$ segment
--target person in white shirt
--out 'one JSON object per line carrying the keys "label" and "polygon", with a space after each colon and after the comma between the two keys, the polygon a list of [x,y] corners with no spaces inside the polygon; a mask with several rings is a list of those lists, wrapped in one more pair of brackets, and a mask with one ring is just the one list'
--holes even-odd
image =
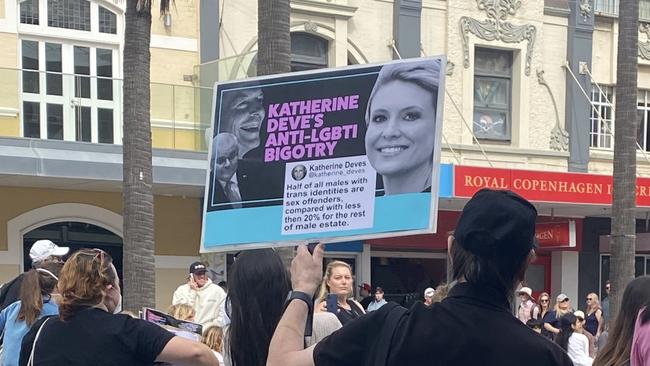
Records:
{"label": "person in white shirt", "polygon": [[201,262],[194,262],[190,267],[190,273],[188,283],[179,286],[173,295],[172,305],[183,304],[189,304],[195,309],[195,322],[201,324],[205,330],[212,325],[221,326],[217,320],[221,304],[226,300],[226,292],[219,286],[213,283],[207,275],[207,266]]}
{"label": "person in white shirt", "polygon": [[375,300],[373,301],[368,305],[367,312],[369,312],[377,310],[387,303],[385,299],[384,298],[384,292],[382,288],[381,287],[377,287],[375,291]]}
{"label": "person in white shirt", "polygon": [[520,303],[518,310],[518,318],[522,323],[526,324],[529,320],[534,319],[538,319],[540,310],[534,300],[532,293],[532,289],[528,287],[522,287],[518,292]]}
{"label": "person in white shirt", "polygon": [[589,340],[585,335],[580,333],[584,325],[584,318],[581,319],[572,313],[567,313],[560,320],[561,329],[555,339],[555,342],[566,351],[573,362],[575,366],[592,366],[594,360],[589,355]]}
{"label": "person in white shirt", "polygon": [[429,307],[432,306],[433,302],[433,298],[435,293],[435,291],[433,288],[429,287],[430,288],[426,288],[424,292],[424,304]]}

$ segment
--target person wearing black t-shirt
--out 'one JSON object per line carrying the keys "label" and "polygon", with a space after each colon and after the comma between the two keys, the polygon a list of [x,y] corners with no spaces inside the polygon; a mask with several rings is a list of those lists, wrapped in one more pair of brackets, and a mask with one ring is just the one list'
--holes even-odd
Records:
{"label": "person wearing black t-shirt", "polygon": [[[303,331],[310,305],[309,299],[317,287],[322,271],[323,245],[317,246],[312,257],[305,246],[300,246],[291,268],[294,291],[288,299],[287,307],[271,342],[267,366],[378,365],[443,365],[466,366],[483,365],[506,366],[569,366],[573,363],[564,351],[529,328],[512,315],[510,304],[514,291],[524,278],[528,264],[534,259],[536,208],[514,192],[483,189],[475,194],[464,208],[448,246],[452,264],[454,282],[447,297],[441,302],[426,307],[419,301],[408,311],[390,304],[357,319],[334,333],[313,347],[303,350]],[[396,309],[402,317],[394,317]]]}
{"label": "person wearing black t-shirt", "polygon": [[113,314],[121,309],[121,299],[119,279],[111,258],[108,254],[98,249],[78,251],[66,262],[59,278],[58,287],[61,297],[58,317],[43,318],[34,324],[22,342],[19,365],[23,366],[28,365],[31,357],[34,366],[53,366],[57,365],[76,366],[88,365],[103,366],[149,366],[156,362],[199,365],[218,365],[218,361],[209,348],[203,344],[178,337],[158,325],[122,314]]}

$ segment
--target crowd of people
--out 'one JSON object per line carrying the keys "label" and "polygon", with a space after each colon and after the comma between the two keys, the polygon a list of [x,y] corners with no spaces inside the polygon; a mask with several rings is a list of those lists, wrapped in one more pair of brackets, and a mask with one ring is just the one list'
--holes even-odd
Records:
{"label": "crowd of people", "polygon": [[[443,365],[501,365],[650,366],[650,276],[635,278],[624,290],[618,318],[609,320],[609,296],[601,302],[595,292],[587,294],[582,310],[574,309],[567,295],[534,294],[531,288],[522,284],[529,264],[535,257],[535,208],[528,201],[509,191],[481,190],[466,204],[448,244],[452,274],[450,283],[424,289],[421,300],[408,309],[386,300],[383,287],[360,284],[360,301],[353,298],[355,288],[352,267],[343,261],[329,261],[323,270],[323,245],[317,245],[311,253],[304,245],[299,246],[289,272],[275,249],[244,250],[236,255],[227,283],[214,284],[208,275],[208,264],[197,261],[190,266],[187,281],[174,292],[168,314],[177,319],[202,325],[200,343],[174,334],[164,328],[122,311],[120,281],[110,255],[99,249],[85,249],[73,252],[46,239],[35,242],[30,251],[33,268],[4,285],[0,291],[2,339],[1,365],[150,365],[154,364],[236,366],[369,365],[424,365],[433,363]],[[514,300],[518,305],[514,315],[510,305]]]}

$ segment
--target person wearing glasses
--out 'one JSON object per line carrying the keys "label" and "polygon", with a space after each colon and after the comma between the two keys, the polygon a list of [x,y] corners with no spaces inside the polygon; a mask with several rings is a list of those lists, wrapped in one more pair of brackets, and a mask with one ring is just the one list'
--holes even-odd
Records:
{"label": "person wearing glasses", "polygon": [[212,149],[216,152],[216,159],[214,156],[214,165],[216,181],[214,186],[215,192],[215,198],[217,203],[231,203],[230,208],[241,208],[242,197],[239,188],[237,173],[239,159],[238,155],[239,149],[237,139],[232,133],[220,133],[215,138],[213,144],[217,147]]}
{"label": "person wearing glasses", "polygon": [[598,296],[594,293],[589,293],[586,298],[587,307],[585,311],[586,315],[584,328],[592,335],[597,338],[599,337],[602,331],[603,327],[603,313],[600,305]]}
{"label": "person wearing glasses", "polygon": [[552,340],[553,334],[544,328],[544,324],[543,320],[548,312],[550,311],[550,295],[546,292],[542,292],[539,297],[539,306],[540,310],[539,314],[538,319],[542,320],[541,328],[541,334],[547,338]]}
{"label": "person wearing glasses", "polygon": [[20,353],[19,366],[64,365],[68,366],[109,365],[151,366],[154,362],[165,362],[174,364],[209,365],[218,365],[218,361],[209,348],[203,344],[178,337],[156,324],[139,319],[135,319],[128,315],[120,314],[122,297],[119,279],[110,255],[98,249],[90,250],[84,249],[74,253],[64,265],[59,276],[58,288],[60,293],[59,316],[44,318],[35,323],[23,339]]}
{"label": "person wearing glasses", "polygon": [[556,335],[560,332],[560,320],[565,314],[574,312],[571,306],[569,297],[566,294],[562,293],[557,296],[555,305],[553,310],[547,313],[543,320],[544,320],[544,328],[549,332]]}
{"label": "person wearing glasses", "polygon": [[607,280],[605,284],[605,290],[606,294],[607,295],[603,296],[603,299],[601,303],[601,307],[605,324],[609,321],[609,297],[611,288],[611,284],[609,280]]}
{"label": "person wearing glasses", "polygon": [[532,289],[528,287],[522,287],[518,293],[520,304],[518,310],[518,317],[525,325],[529,319],[538,319],[540,310],[539,307],[535,302],[534,298],[532,294]]}
{"label": "person wearing glasses", "polygon": [[579,317],[571,313],[567,313],[560,318],[560,332],[555,336],[555,341],[561,348],[565,350],[573,362],[574,366],[592,366],[593,360],[589,355],[589,339],[582,333],[585,317]]}

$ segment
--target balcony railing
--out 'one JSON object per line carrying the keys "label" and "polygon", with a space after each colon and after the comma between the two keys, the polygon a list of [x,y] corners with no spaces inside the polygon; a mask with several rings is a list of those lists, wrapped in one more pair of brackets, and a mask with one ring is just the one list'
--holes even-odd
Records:
{"label": "balcony railing", "polygon": [[[0,137],[25,137],[99,143],[121,144],[122,122],[123,83],[121,79],[30,70],[0,68],[0,119]],[[210,126],[212,98],[212,87],[195,86],[195,81],[186,85],[179,85],[151,82],[150,87],[151,94],[150,111],[153,148],[161,148],[200,151],[207,151],[206,129]]]}

